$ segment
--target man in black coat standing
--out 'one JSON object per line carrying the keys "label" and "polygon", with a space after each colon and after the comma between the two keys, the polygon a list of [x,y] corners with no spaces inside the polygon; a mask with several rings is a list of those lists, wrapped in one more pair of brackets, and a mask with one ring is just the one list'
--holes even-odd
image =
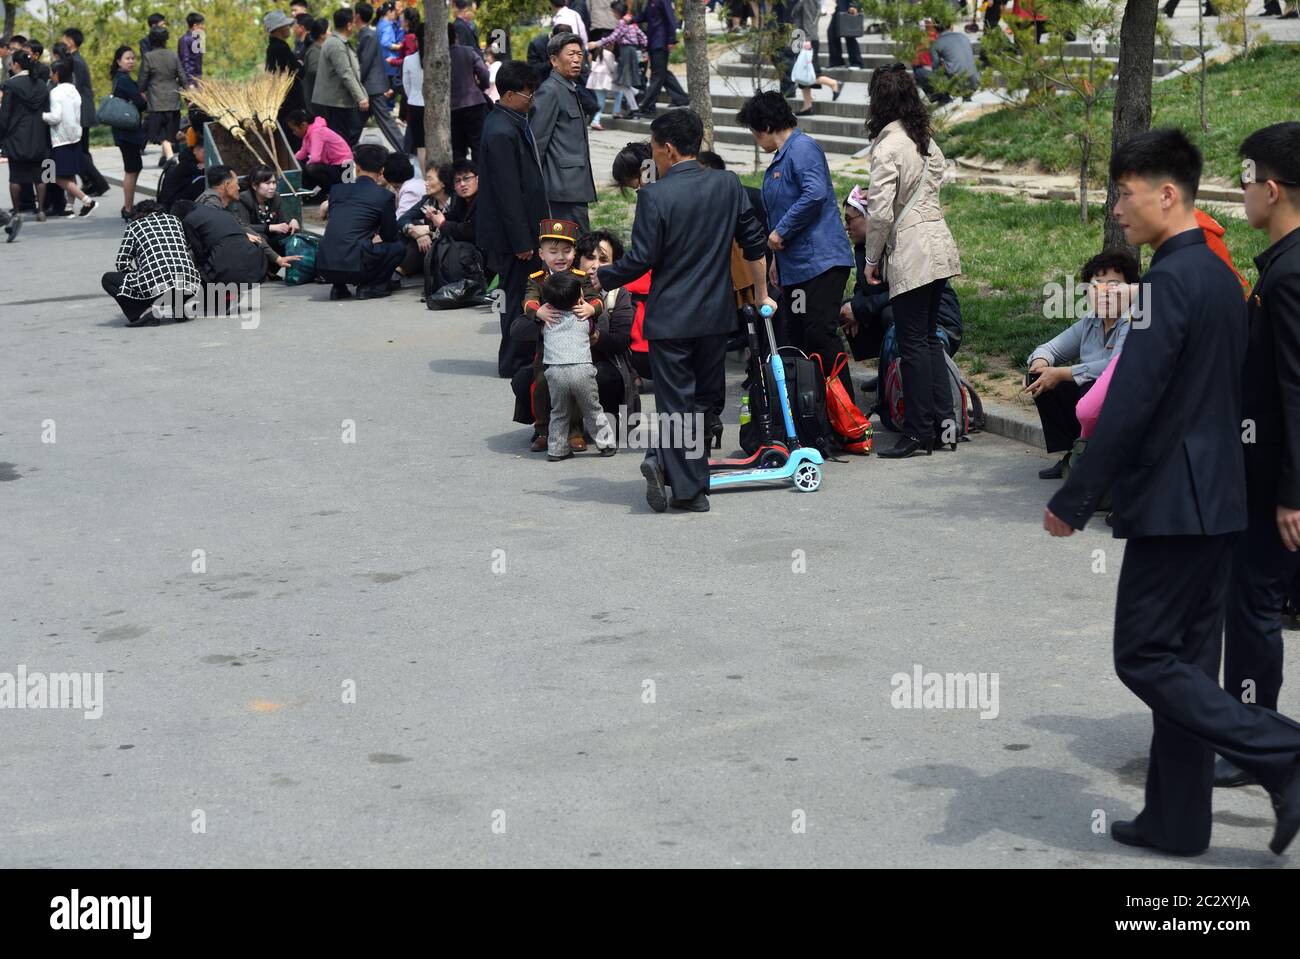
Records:
{"label": "man in black coat standing", "polygon": [[[768,296],[765,269],[766,238],[736,174],[707,168],[697,161],[703,131],[699,117],[688,109],[677,109],[660,116],[651,124],[651,146],[658,179],[639,189],[630,247],[625,257],[596,271],[599,289],[616,289],[654,270],[643,323],[660,423],[659,447],[648,451],[641,468],[647,483],[647,503],[658,513],[669,506],[665,486],[672,486],[673,506],[695,512],[708,511],[709,471],[704,447],[704,421],[713,387],[722,377],[726,342],[737,321],[731,270],[732,243],[737,241],[750,265],[756,305],[777,306]],[[678,421],[678,430],[665,431],[663,413]],[[684,442],[689,428],[698,442],[689,453]]]}
{"label": "man in black coat standing", "polygon": [[1277,823],[1270,847],[1279,856],[1300,829],[1300,724],[1262,707],[1245,704],[1216,683],[1232,542],[1246,524],[1245,476],[1242,462],[1240,378],[1246,343],[1245,309],[1236,276],[1208,247],[1195,218],[1194,203],[1202,167],[1200,151],[1178,130],[1156,129],[1131,138],[1112,155],[1109,175],[1120,186],[1114,214],[1130,244],[1149,244],[1156,251],[1141,286],[1132,327],[1087,452],[1045,510],[1044,527],[1055,537],[1083,529],[1104,493],[1113,488],[1114,536],[1128,539],[1118,584],[1114,632],[1114,656],[1118,677],[1153,711],[1153,730],[1143,809],[1134,821],[1114,821],[1110,832],[1115,841],[1177,855],[1196,855],[1209,847],[1215,751],[1251,773],[1273,794]]}
{"label": "man in black coat standing", "polygon": [[97,104],[89,68],[79,51],[85,37],[78,28],[68,28],[61,37],[68,50],[68,54],[73,63],[74,75],[74,84],[81,98],[81,123],[82,127],[80,169],[83,190],[91,197],[102,196],[108,192],[109,184],[95,166],[90,150],[90,137],[92,128],[96,125]]}
{"label": "man in black coat standing", "polygon": [[269,36],[264,67],[267,72],[287,72],[293,76],[293,83],[279,109],[277,116],[292,149],[297,150],[301,143],[288,127],[286,119],[290,113],[307,107],[302,87],[303,64],[290,46],[288,40],[295,21],[281,11],[272,11],[263,17],[263,25]]}
{"label": "man in black coat standing", "polygon": [[486,266],[498,275],[504,296],[495,300],[500,316],[502,336],[498,356],[498,374],[503,378],[512,378],[516,371],[532,362],[533,344],[513,342],[509,330],[515,318],[523,314],[523,298],[529,274],[536,269],[537,225],[551,214],[536,146],[527,115],[536,85],[535,73],[525,62],[505,61],[498,71],[496,85],[500,99],[484,120],[478,163],[479,188],[474,216],[476,243],[486,256]]}
{"label": "man in black coat standing", "polygon": [[[393,275],[405,256],[406,248],[397,227],[394,194],[379,184],[388,151],[376,144],[359,144],[354,151],[356,181],[334,184],[329,193],[329,215],[324,236],[319,245],[316,264],[322,277],[333,284],[328,298],[336,300],[352,297],[347,284],[357,285],[357,299],[385,298],[395,286]],[[377,234],[381,242],[372,242]]]}
{"label": "man in black coat standing", "polygon": [[[1236,544],[1228,593],[1224,655],[1224,689],[1242,701],[1277,711],[1283,676],[1281,608],[1300,568],[1300,392],[1300,122],[1284,122],[1256,131],[1242,143],[1244,208],[1251,226],[1267,231],[1271,245],[1255,259],[1260,276],[1248,300],[1249,328],[1243,383],[1242,435],[1246,474],[1247,528]],[[1216,765],[1215,785],[1237,786],[1255,783],[1254,776],[1223,758]]]}

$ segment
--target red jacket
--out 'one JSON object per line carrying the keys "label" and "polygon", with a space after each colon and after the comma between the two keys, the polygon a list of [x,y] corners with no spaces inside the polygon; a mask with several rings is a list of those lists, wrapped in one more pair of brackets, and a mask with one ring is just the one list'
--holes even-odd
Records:
{"label": "red jacket", "polygon": [[652,271],[648,271],[636,280],[627,283],[624,287],[632,297],[635,305],[635,313],[632,328],[630,350],[642,353],[648,353],[648,343],[643,334],[643,327],[645,308],[645,301],[650,291]]}
{"label": "red jacket", "polygon": [[1237,269],[1223,239],[1226,231],[1213,217],[1199,209],[1195,209],[1195,213],[1198,224],[1201,228],[1208,246],[1221,259],[1228,265],[1242,285],[1245,298],[1250,296],[1250,285]]}

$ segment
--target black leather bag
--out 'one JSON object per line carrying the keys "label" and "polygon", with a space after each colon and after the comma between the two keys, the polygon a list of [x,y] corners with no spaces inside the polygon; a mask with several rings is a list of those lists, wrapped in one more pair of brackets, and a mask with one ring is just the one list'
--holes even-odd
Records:
{"label": "black leather bag", "polygon": [[864,15],[841,12],[835,15],[838,33],[841,38],[859,38],[865,35],[865,20]]}

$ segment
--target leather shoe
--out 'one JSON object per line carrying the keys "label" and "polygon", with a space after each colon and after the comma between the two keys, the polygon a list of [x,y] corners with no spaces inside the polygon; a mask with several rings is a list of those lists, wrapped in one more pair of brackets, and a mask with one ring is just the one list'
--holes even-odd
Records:
{"label": "leather shoe", "polygon": [[643,460],[640,469],[647,482],[646,499],[649,506],[656,512],[661,513],[666,511],[668,503],[666,490],[662,468],[653,460]]}
{"label": "leather shoe", "polygon": [[585,452],[587,449],[587,443],[582,435],[577,434],[569,437],[569,447],[574,452]]}
{"label": "leather shoe", "polygon": [[923,443],[919,440],[903,433],[893,448],[878,451],[877,456],[884,459],[905,458],[922,453],[926,455],[931,455],[931,445]]}
{"label": "leather shoe", "polygon": [[547,454],[547,460],[550,462],[557,462],[569,459],[574,458],[574,454],[570,451],[558,456]]}
{"label": "leather shoe", "polygon": [[695,495],[691,500],[685,500],[673,499],[670,504],[676,509],[694,512],[708,512],[710,508],[707,495],[703,490]]}
{"label": "leather shoe", "polygon": [[1222,757],[1217,757],[1215,763],[1213,784],[1215,787],[1232,788],[1258,784],[1254,775],[1244,770]]}
{"label": "leather shoe", "polygon": [[1277,820],[1275,831],[1269,845],[1270,851],[1281,856],[1300,830],[1300,761],[1293,766],[1291,778],[1281,793],[1274,795],[1273,802]]}
{"label": "leather shoe", "polygon": [[340,284],[336,284],[331,287],[329,294],[329,300],[334,301],[352,298],[352,294],[350,290],[346,285]]}
{"label": "leather shoe", "polygon": [[381,298],[385,298],[390,296],[390,291],[386,285],[378,287],[363,287],[358,289],[356,296],[357,300],[363,300]]}
{"label": "leather shoe", "polygon": [[1155,849],[1166,854],[1180,856],[1193,856],[1200,855],[1205,849],[1188,852],[1183,852],[1165,849],[1157,846],[1142,836],[1136,825],[1135,821],[1114,821],[1111,827],[1111,835],[1112,839],[1122,844],[1134,847]]}
{"label": "leather shoe", "polygon": [[1061,479],[1063,474],[1063,468],[1068,458],[1068,454],[1057,462],[1050,466],[1038,471],[1038,478],[1046,480]]}
{"label": "leather shoe", "polygon": [[546,450],[548,446],[547,437],[543,435],[536,435],[532,440],[529,446],[530,452],[542,452]]}

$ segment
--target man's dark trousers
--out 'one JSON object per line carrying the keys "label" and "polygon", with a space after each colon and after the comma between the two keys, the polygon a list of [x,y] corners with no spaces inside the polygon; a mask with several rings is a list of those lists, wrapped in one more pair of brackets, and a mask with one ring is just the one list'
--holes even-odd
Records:
{"label": "man's dark trousers", "polygon": [[[709,475],[704,418],[708,410],[712,387],[724,374],[725,350],[727,333],[694,338],[651,340],[649,352],[657,414],[677,413],[680,420],[675,430],[665,430],[661,421],[659,445],[646,453],[646,460],[656,460],[663,471],[666,484],[672,487],[672,499],[686,501],[709,489]],[[689,456],[683,440],[686,429],[694,447]]]}
{"label": "man's dark trousers", "polygon": [[321,270],[321,277],[336,285],[355,284],[361,289],[387,290],[387,284],[395,270],[405,257],[406,244],[402,241],[376,243],[362,250],[359,271]]}
{"label": "man's dark trousers", "polygon": [[[396,122],[391,112],[392,102],[385,97],[381,93],[370,96],[368,116],[372,117],[380,131],[388,142],[392,150],[399,153],[405,153],[404,136],[397,126]],[[364,117],[361,117],[361,129],[364,129]],[[358,140],[361,134],[358,130]]]}
{"label": "man's dark trousers", "polygon": [[1214,758],[1216,752],[1254,775],[1271,792],[1281,791],[1293,774],[1300,747],[1300,724],[1263,707],[1246,705],[1217,686],[1217,676],[1229,560],[1237,533],[1210,536],[1137,537],[1128,539],[1117,590],[1114,648],[1116,671],[1122,682],[1153,710],[1153,727],[1144,809],[1135,822],[1142,837],[1170,852],[1195,853],[1207,847],[1210,840]]}
{"label": "man's dark trousers", "polygon": [[573,202],[552,200],[549,205],[552,217],[558,219],[566,219],[578,223],[584,233],[589,232],[589,205],[585,202]]}
{"label": "man's dark trousers", "polygon": [[1251,507],[1246,531],[1241,534],[1234,549],[1228,594],[1224,646],[1224,689],[1240,700],[1248,689],[1253,693],[1251,702],[1276,711],[1283,678],[1283,648],[1281,624],[1281,611],[1290,586],[1300,569],[1300,552],[1291,553],[1282,543],[1276,522],[1274,505],[1267,504]]}
{"label": "man's dark trousers", "polygon": [[502,335],[498,353],[498,375],[502,378],[512,378],[519,369],[531,365],[536,343],[518,343],[510,336],[510,327],[515,318],[523,313],[523,300],[529,275],[539,268],[536,256],[524,261],[510,253],[488,252],[486,266],[500,277],[499,287],[505,292],[500,317]]}
{"label": "man's dark trousers", "polygon": [[106,193],[110,186],[94,164],[90,149],[90,128],[84,128],[80,143],[82,153],[79,166],[79,173],[85,193],[93,194]]}
{"label": "man's dark trousers", "polygon": [[1089,381],[1080,386],[1071,378],[1038,395],[1034,399],[1040,418],[1047,452],[1051,453],[1069,451],[1081,433],[1081,426],[1077,418],[1076,407],[1079,399],[1090,390],[1095,381]]}
{"label": "man's dark trousers", "polygon": [[364,119],[360,110],[356,107],[344,107],[316,105],[315,109],[318,115],[324,116],[328,127],[345,140],[349,146],[354,147],[359,143],[364,127]]}
{"label": "man's dark trousers", "polygon": [[480,160],[480,145],[484,120],[487,107],[481,104],[450,110],[451,136],[454,161],[460,161],[472,155],[475,161]]}
{"label": "man's dark trousers", "polygon": [[684,106],[689,100],[686,93],[681,87],[675,75],[668,69],[669,51],[665,48],[649,51],[649,58],[651,77],[642,97],[639,101],[640,109],[652,113],[655,108],[655,101],[662,87],[668,91],[673,106]]}

